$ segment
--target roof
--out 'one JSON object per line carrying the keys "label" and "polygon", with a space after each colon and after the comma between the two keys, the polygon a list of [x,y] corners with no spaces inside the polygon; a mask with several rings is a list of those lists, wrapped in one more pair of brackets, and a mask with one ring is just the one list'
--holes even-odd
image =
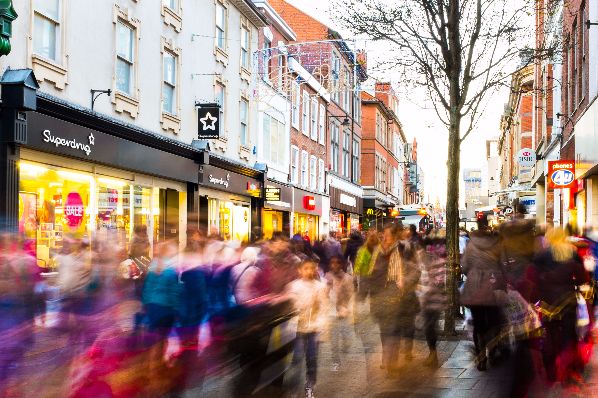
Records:
{"label": "roof", "polygon": [[5,85],[23,85],[29,88],[34,89],[38,89],[39,85],[33,71],[30,69],[7,69],[1,77],[0,84]]}

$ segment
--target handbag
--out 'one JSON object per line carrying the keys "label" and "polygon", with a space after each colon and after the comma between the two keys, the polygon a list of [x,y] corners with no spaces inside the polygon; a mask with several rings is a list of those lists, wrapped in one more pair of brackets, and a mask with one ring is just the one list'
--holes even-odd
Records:
{"label": "handbag", "polygon": [[590,322],[589,313],[586,301],[581,293],[576,293],[577,301],[577,328],[578,336],[583,337],[587,332],[589,328]]}

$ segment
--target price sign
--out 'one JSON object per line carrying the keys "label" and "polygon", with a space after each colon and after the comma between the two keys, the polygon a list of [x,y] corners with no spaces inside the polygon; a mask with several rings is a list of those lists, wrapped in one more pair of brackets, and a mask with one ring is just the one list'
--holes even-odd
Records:
{"label": "price sign", "polygon": [[548,161],[547,176],[546,174],[548,188],[552,190],[553,189],[572,188],[575,182],[575,162],[570,160],[559,160],[557,161]]}

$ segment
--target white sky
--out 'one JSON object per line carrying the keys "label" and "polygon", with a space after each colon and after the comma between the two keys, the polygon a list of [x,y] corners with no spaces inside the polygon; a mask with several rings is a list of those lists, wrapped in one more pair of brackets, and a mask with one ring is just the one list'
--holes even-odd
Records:
{"label": "white sky", "polygon": [[[410,97],[402,94],[399,98],[399,116],[409,142],[415,137],[418,143],[418,162],[425,174],[425,200],[434,202],[438,199],[442,205],[446,203],[446,177],[447,173],[446,164],[448,150],[447,145],[448,134],[446,128],[438,119],[430,104],[426,104],[426,97],[422,95]],[[500,119],[504,106],[508,99],[508,89],[504,89],[487,99],[489,103],[484,112],[476,128],[462,145],[461,162],[462,169],[467,168],[482,168],[486,163],[485,143],[486,139],[498,136]],[[334,28],[339,28],[328,16],[330,0],[285,0]],[[373,48],[371,44],[367,42],[368,60],[376,59],[383,49]],[[352,38],[344,34],[345,39]]]}

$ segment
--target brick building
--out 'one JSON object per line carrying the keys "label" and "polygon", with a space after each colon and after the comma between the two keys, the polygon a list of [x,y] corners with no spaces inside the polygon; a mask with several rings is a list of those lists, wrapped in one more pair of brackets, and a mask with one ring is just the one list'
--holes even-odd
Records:
{"label": "brick building", "polygon": [[534,104],[533,97],[534,75],[534,65],[527,65],[520,69],[512,75],[511,88],[511,93],[501,120],[498,150],[501,161],[500,172],[500,179],[501,193],[498,201],[499,205],[511,205],[516,198],[530,195],[532,172],[532,168],[522,168],[516,162],[517,153],[523,148],[532,148],[533,144]]}
{"label": "brick building", "polygon": [[398,115],[398,99],[390,84],[377,82],[374,93],[362,92],[362,106],[363,118],[362,129],[361,168],[362,176],[361,181],[364,191],[364,203],[365,219],[369,227],[375,225],[379,227],[393,219],[399,206],[405,203],[405,173],[407,161],[404,156],[404,151],[406,140]]}
{"label": "brick building", "polygon": [[330,95],[325,117],[326,131],[325,146],[329,148],[327,152],[327,174],[328,192],[330,199],[330,222],[328,229],[332,232],[344,235],[353,229],[359,228],[363,205],[362,201],[363,193],[360,182],[361,112],[359,86],[367,77],[364,64],[358,61],[357,54],[352,50],[338,33],[321,22],[293,6],[283,0],[273,0],[269,2],[297,34],[296,45],[289,47],[290,53],[300,64]]}

